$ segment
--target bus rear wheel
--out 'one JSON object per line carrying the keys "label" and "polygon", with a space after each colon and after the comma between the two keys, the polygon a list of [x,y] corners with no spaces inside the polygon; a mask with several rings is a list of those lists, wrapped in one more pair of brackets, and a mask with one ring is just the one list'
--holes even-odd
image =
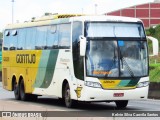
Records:
{"label": "bus rear wheel", "polygon": [[71,99],[70,88],[68,82],[65,87],[64,95],[64,99],[66,107],[70,108],[75,107],[75,106],[77,103],[77,101]]}
{"label": "bus rear wheel", "polygon": [[22,79],[19,86],[21,86],[19,88],[21,89],[19,91],[20,95],[20,99],[23,101],[29,101],[27,100],[32,101],[36,101],[38,96],[33,94],[29,94],[25,93],[24,81]]}
{"label": "bus rear wheel", "polygon": [[14,86],[13,91],[14,89],[14,95],[16,100],[20,100],[20,97],[19,86],[15,80],[14,82]]}
{"label": "bus rear wheel", "polygon": [[118,109],[122,109],[126,108],[128,104],[128,100],[124,100],[120,101],[115,101],[116,105]]}
{"label": "bus rear wheel", "polygon": [[24,101],[28,100],[28,96],[29,98],[28,94],[25,93],[24,81],[22,79],[20,82],[20,97],[22,101]]}

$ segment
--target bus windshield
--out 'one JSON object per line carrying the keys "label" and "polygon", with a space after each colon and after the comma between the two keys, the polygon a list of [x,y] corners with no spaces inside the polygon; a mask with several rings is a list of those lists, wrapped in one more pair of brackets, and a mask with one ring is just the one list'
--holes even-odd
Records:
{"label": "bus windshield", "polygon": [[[131,30],[133,34],[129,33],[130,32],[126,33],[127,29],[127,26],[130,26],[129,22],[126,26],[125,23],[119,24],[122,29],[123,25],[124,24],[124,28],[125,30],[118,31],[114,30],[113,33],[107,33],[110,31],[104,27],[104,23],[92,23],[96,25],[92,25],[91,29],[88,25],[86,31],[87,42],[86,61],[86,68],[87,76],[89,76],[107,78],[112,77],[110,78],[127,77],[138,77],[147,76],[148,74],[148,66],[147,45],[147,41],[143,38],[145,38],[145,36],[144,32],[142,28],[144,28],[138,24],[130,24],[133,28]],[[101,26],[105,28],[105,30],[100,30]],[[114,25],[113,23],[105,23],[108,24]],[[117,29],[118,28],[118,24],[116,24]],[[131,34],[129,37],[128,38],[128,34]],[[129,31],[131,27],[129,27],[128,30]],[[96,28],[96,30],[92,29]],[[106,34],[110,34],[110,36],[108,35]],[[137,26],[137,31],[136,29]]]}

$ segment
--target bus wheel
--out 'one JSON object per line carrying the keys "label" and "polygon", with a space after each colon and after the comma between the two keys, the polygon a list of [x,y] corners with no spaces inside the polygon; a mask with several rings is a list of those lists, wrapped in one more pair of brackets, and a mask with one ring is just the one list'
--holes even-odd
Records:
{"label": "bus wheel", "polygon": [[19,87],[18,85],[15,80],[14,83],[14,89],[13,87],[14,91],[14,95],[16,100],[20,100],[20,98]]}
{"label": "bus wheel", "polygon": [[67,83],[65,87],[64,95],[64,99],[66,107],[71,108],[75,106],[77,101],[71,99],[70,88],[69,89],[69,84]]}
{"label": "bus wheel", "polygon": [[116,105],[118,109],[122,109],[126,108],[126,107],[128,104],[128,100],[123,100],[121,101],[115,101]]}
{"label": "bus wheel", "polygon": [[25,93],[24,81],[22,80],[21,79],[20,86],[20,96],[21,100],[25,101],[28,100],[28,94]]}

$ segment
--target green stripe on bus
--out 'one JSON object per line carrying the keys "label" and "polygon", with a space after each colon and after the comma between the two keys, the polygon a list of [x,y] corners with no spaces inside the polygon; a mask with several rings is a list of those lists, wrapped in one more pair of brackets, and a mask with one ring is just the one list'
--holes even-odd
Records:
{"label": "green stripe on bus", "polygon": [[138,82],[140,79],[132,79],[128,84],[126,87],[131,87],[136,86]]}
{"label": "green stripe on bus", "polygon": [[50,53],[50,51],[46,50],[47,51],[42,51],[42,56],[41,54],[40,62],[38,68],[38,70],[35,82],[34,87],[39,87],[44,83],[42,82],[46,79],[44,79],[45,77],[47,66]]}
{"label": "green stripe on bus", "polygon": [[121,81],[118,85],[118,87],[124,87],[128,85],[128,83],[132,80],[121,80]]}
{"label": "green stripe on bus", "polygon": [[51,82],[53,77],[56,64],[59,51],[60,50],[51,50],[50,53],[47,65],[45,77],[43,82],[41,86],[39,87],[42,88],[48,88]]}

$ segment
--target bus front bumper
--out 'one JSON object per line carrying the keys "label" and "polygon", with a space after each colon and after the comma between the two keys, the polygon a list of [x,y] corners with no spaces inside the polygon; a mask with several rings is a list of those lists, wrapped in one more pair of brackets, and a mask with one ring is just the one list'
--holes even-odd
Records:
{"label": "bus front bumper", "polygon": [[100,88],[94,88],[92,87],[84,86],[81,91],[80,96],[78,99],[80,101],[107,101],[124,100],[136,100],[147,99],[148,97],[148,90],[149,86],[144,87],[140,88],[120,90],[107,90]]}

